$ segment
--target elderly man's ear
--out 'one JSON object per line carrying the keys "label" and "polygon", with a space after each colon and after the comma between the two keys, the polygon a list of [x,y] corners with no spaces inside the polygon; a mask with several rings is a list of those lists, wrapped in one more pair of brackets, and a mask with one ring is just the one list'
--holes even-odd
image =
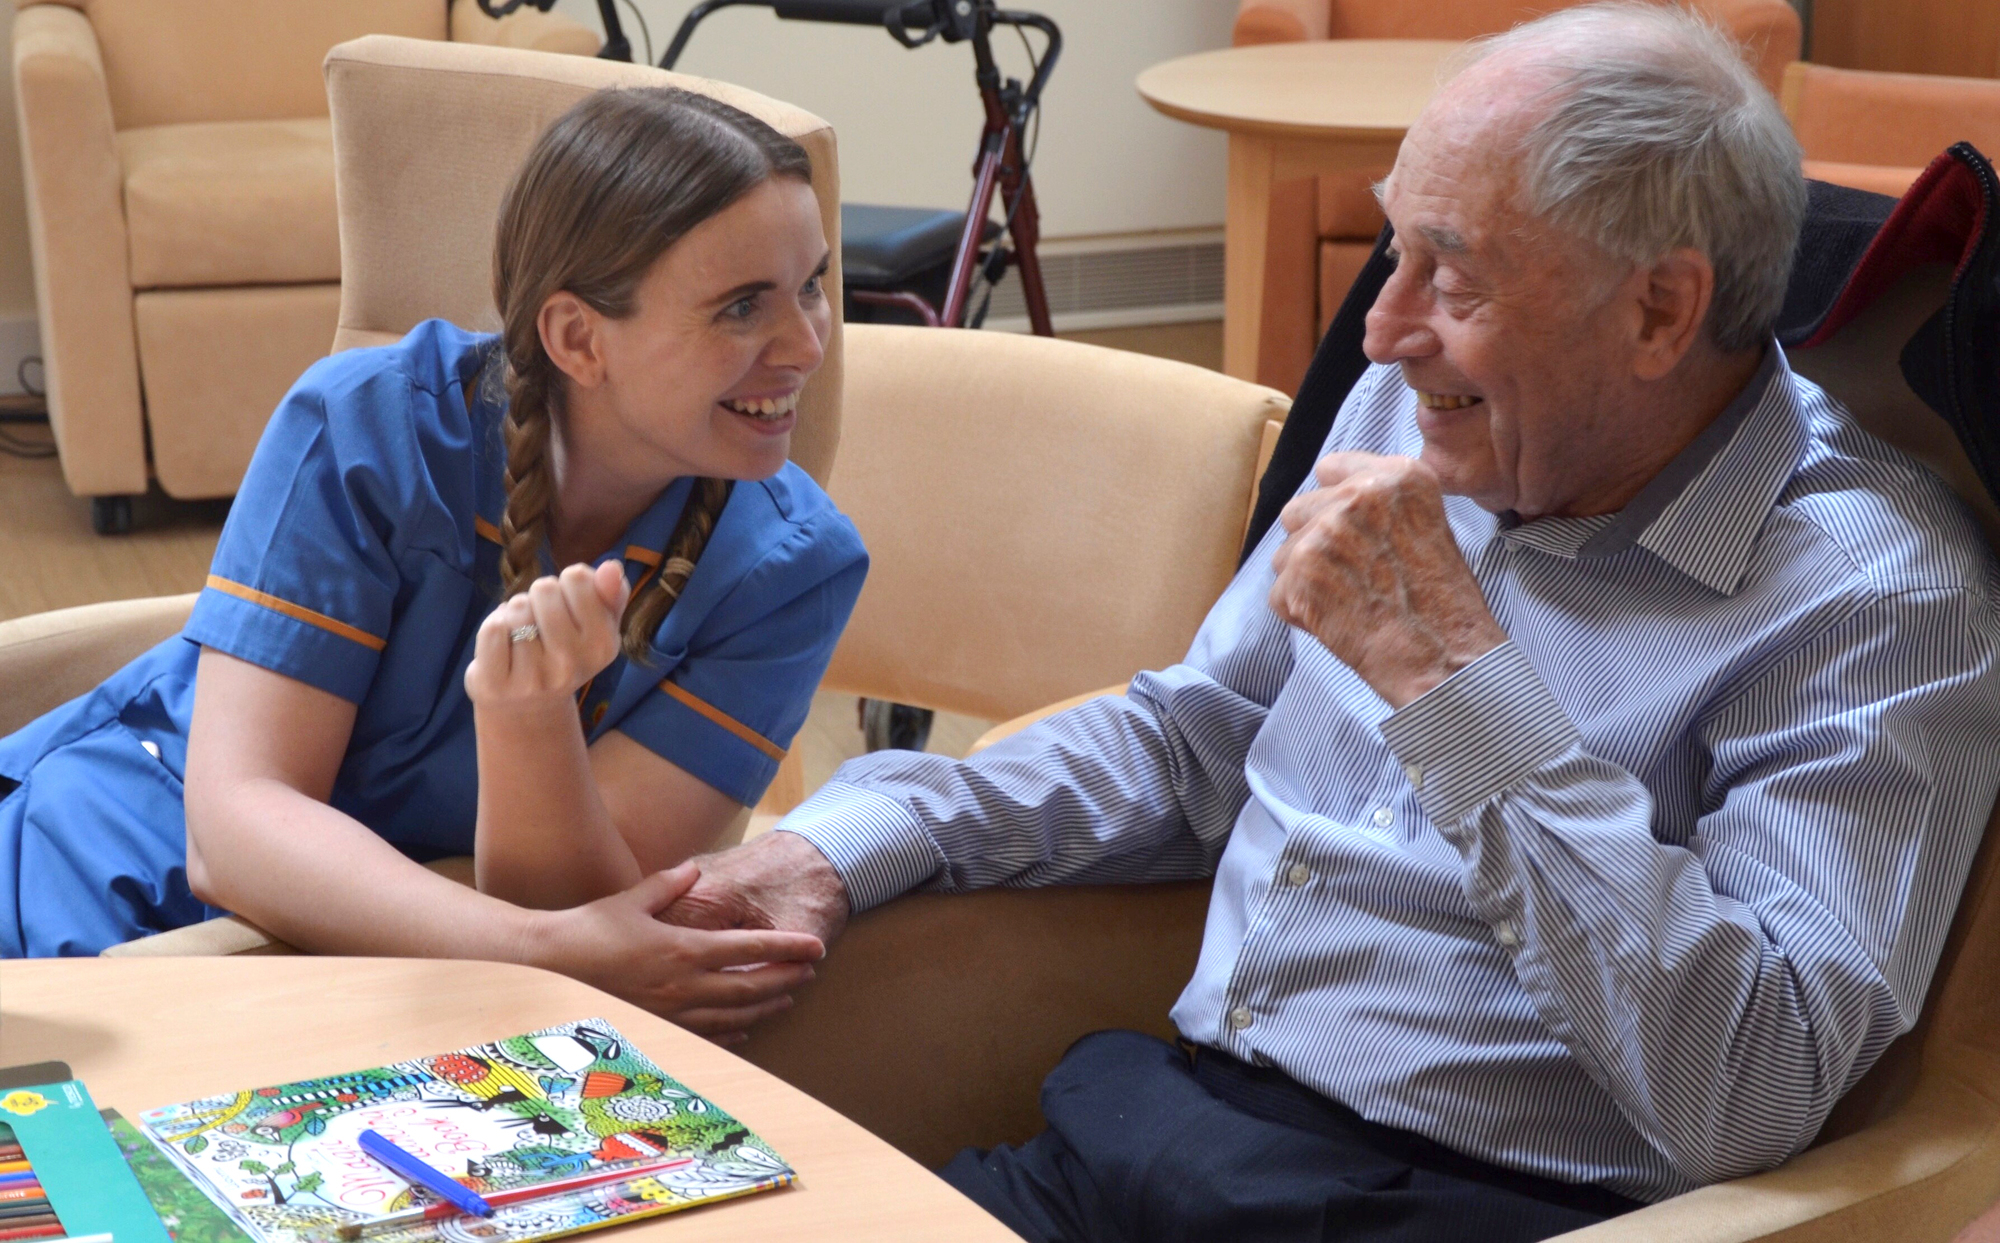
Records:
{"label": "elderly man's ear", "polygon": [[1689,247],[1670,252],[1655,263],[1632,272],[1620,293],[1635,313],[1630,318],[1634,328],[1632,367],[1635,378],[1648,382],[1669,375],[1701,338],[1714,287],[1714,270],[1707,256]]}

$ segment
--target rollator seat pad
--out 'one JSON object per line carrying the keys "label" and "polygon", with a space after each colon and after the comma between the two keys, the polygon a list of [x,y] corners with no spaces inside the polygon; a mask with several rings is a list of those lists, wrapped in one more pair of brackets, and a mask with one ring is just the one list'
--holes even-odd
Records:
{"label": "rollator seat pad", "polygon": [[[906,286],[928,270],[950,261],[964,223],[964,213],[946,210],[846,203],[841,206],[842,256],[845,284],[851,288],[893,289]],[[998,235],[1000,227],[988,221],[983,237],[988,241]]]}

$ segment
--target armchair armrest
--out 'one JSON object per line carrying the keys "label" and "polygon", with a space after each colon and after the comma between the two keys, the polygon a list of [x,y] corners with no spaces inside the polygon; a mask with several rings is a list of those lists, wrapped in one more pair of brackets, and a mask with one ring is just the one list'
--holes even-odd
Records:
{"label": "armchair armrest", "polygon": [[1093,1031],[1122,1027],[1172,1037],[1167,1011],[1193,973],[1207,908],[1208,882],[987,891],[959,896],[911,895],[858,916],[789,1011],[754,1030],[742,1056],[801,1088],[933,1169],[962,1147],[1024,1141],[1040,1130],[1039,1085],[1073,1041]]}
{"label": "armchair armrest", "polygon": [[451,42],[479,44],[595,57],[602,45],[602,40],[596,32],[567,18],[526,6],[499,20],[488,17],[473,0],[453,0],[450,10],[449,37]]}
{"label": "armchair armrest", "polygon": [[968,757],[979,752],[1043,719],[1096,698],[1108,695],[1122,695],[1130,683],[1122,683],[1068,698],[995,725],[973,743],[967,753]]}
{"label": "armchair armrest", "polygon": [[1232,33],[1232,46],[1328,39],[1331,0],[1242,0]]}
{"label": "armchair armrest", "polygon": [[2000,1111],[1991,1095],[1996,1069],[1970,1057],[1964,1065],[1927,1065],[1910,1096],[1885,1118],[1855,1133],[1813,1149],[1767,1173],[1710,1186],[1560,1237],[1562,1243],[1732,1243],[1781,1238],[1788,1243],[1833,1243],[1861,1239],[1944,1242],[2000,1195]]}
{"label": "armchair armrest", "polygon": [[[296,954],[298,950],[248,921],[234,915],[230,915],[105,948],[100,956],[135,957],[174,957]],[[453,856],[424,865],[431,870],[468,887],[474,884],[472,859],[468,856]]]}
{"label": "armchair armrest", "polygon": [[121,169],[115,145],[111,102],[97,37],[84,13],[63,5],[43,3],[17,12],[13,28],[14,85],[51,421],[67,483],[79,496],[143,493],[148,482]]}

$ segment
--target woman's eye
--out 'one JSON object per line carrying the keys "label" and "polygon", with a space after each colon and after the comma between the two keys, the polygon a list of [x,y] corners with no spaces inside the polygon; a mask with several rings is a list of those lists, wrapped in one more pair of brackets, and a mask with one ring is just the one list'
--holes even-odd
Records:
{"label": "woman's eye", "polygon": [[823,285],[823,275],[816,274],[805,283],[802,291],[803,295],[810,298],[816,298],[822,293]]}
{"label": "woman's eye", "polygon": [[746,320],[754,315],[756,308],[756,298],[752,296],[741,299],[730,305],[725,311],[725,315],[733,319]]}

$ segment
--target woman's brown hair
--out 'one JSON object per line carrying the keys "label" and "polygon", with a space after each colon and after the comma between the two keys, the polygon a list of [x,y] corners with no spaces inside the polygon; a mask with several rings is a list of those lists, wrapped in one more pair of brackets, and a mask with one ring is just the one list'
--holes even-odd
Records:
{"label": "woman's brown hair", "polygon": [[[811,182],[810,160],[803,148],[753,116],[706,96],[667,87],[599,91],[575,105],[542,134],[509,187],[501,207],[494,249],[494,295],[502,323],[500,355],[508,408],[504,422],[506,511],[500,525],[502,598],[526,588],[540,572],[539,553],[556,514],[552,440],[564,399],[565,379],[543,348],[537,320],[548,297],[566,290],[606,317],[632,315],[637,287],[654,262],[688,232],[773,176]],[[688,581],[730,494],[728,480],[697,478],[656,571],[634,592],[621,620],[621,647],[635,663],[647,660],[652,638]]]}

